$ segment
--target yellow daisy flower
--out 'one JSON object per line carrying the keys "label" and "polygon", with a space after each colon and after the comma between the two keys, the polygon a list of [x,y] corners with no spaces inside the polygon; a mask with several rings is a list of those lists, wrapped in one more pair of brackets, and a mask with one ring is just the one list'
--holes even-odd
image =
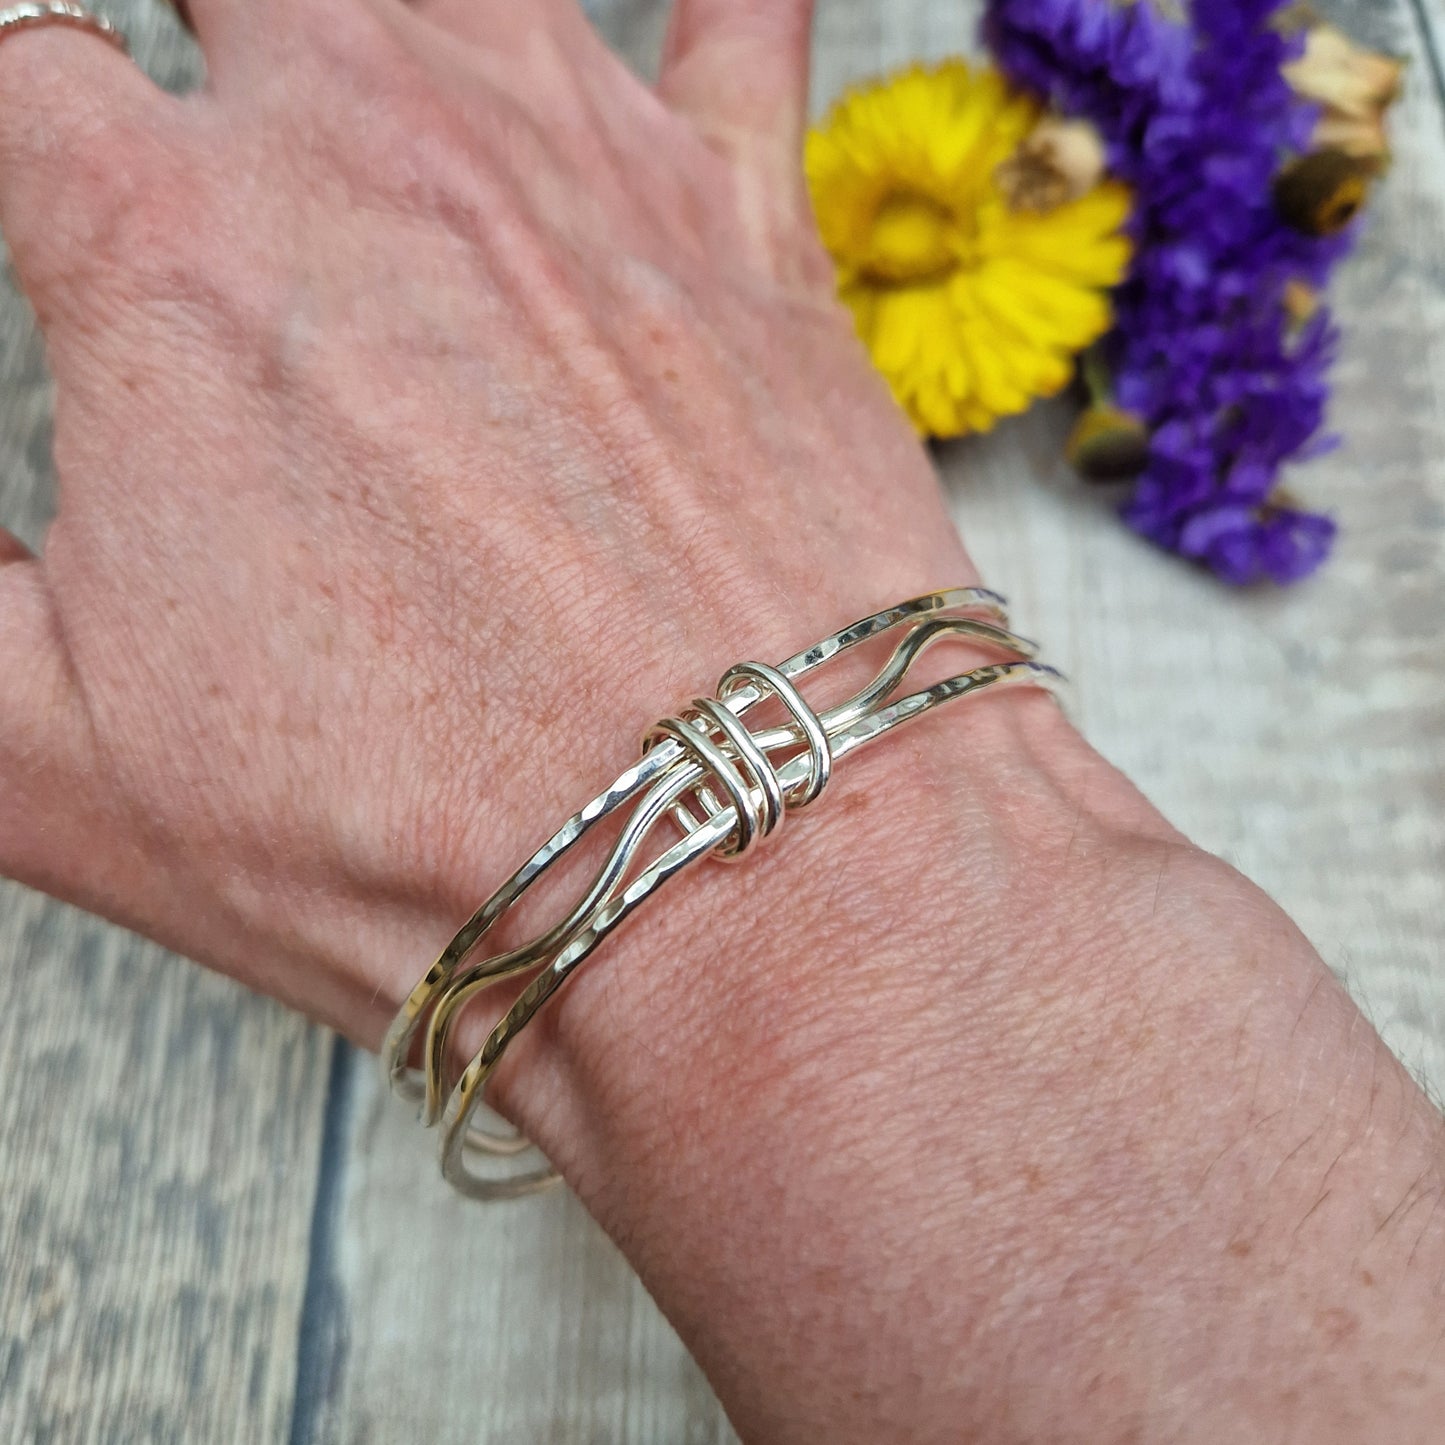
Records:
{"label": "yellow daisy flower", "polygon": [[838,268],[839,293],[892,392],[921,433],[941,437],[988,430],[999,417],[1023,411],[1035,398],[1055,394],[1071,379],[1073,357],[1108,330],[1112,316],[1106,291],[1124,278],[1130,246],[1120,231],[1131,202],[1125,187],[1107,180],[1045,211],[1009,201],[999,183],[999,169],[1016,156],[1042,116],[1038,104],[1015,91],[995,72],[952,60],[933,68],[917,67],[844,96],[807,140],[807,172],[821,235]]}

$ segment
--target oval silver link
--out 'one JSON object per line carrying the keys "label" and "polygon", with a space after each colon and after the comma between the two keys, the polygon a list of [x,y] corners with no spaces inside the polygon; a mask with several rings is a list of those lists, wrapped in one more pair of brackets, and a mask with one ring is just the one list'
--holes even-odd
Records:
{"label": "oval silver link", "polygon": [[724,702],[748,682],[759,684],[777,698],[798,724],[804,743],[808,746],[813,764],[806,789],[790,806],[801,808],[816,800],[831,777],[833,758],[828,736],[819,717],[805,701],[796,687],[779,669],[761,663],[749,662],[731,667],[718,682],[718,697]]}
{"label": "oval silver link", "polygon": [[[708,735],[682,718],[674,717],[661,720],[649,731],[648,739],[671,738],[700,761],[727,795],[736,820],[733,833],[718,845],[720,857],[737,857],[747,851],[760,831],[762,819],[750,787],[726,752]],[[720,816],[720,811],[714,811],[712,817]]]}
{"label": "oval silver link", "polygon": [[720,730],[739,761],[745,764],[755,780],[762,794],[762,804],[759,815],[758,836],[765,837],[777,827],[783,816],[785,808],[785,797],[771,761],[736,714],[714,699],[702,698],[693,701],[693,709]]}

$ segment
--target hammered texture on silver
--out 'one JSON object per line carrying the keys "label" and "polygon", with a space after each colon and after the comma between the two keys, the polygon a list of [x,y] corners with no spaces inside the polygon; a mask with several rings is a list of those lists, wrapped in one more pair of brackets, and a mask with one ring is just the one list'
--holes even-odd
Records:
{"label": "hammered texture on silver", "polygon": [[[549,1186],[557,1177],[546,1165],[519,1171],[495,1163],[529,1149],[525,1137],[487,1128],[475,1119],[488,1081],[514,1038],[612,930],[671,877],[707,857],[734,862],[747,858],[793,814],[821,798],[838,763],[860,747],[948,701],[1013,684],[1056,689],[1061,675],[1036,659],[1035,645],[1010,631],[1002,597],[982,588],[960,588],[921,596],[863,620],[777,665],[741,663],[722,675],[715,693],[656,723],[643,738],[641,759],[559,828],[470,918],[408,997],[387,1034],[381,1061],[393,1089],[419,1103],[425,1124],[442,1126],[442,1172],[463,1193],[480,1198],[510,1198]],[[493,953],[481,947],[486,937],[549,868],[610,818],[616,835],[584,893],[554,925],[524,945]],[[867,686],[821,711],[803,697],[798,682],[856,646],[896,634],[892,651]],[[528,981],[460,1076],[447,1071],[457,1020],[479,995],[505,980],[525,976]],[[908,673],[926,648],[952,638],[1002,654],[1004,658],[903,695]],[[750,728],[746,715],[771,701],[774,721]],[[420,1069],[409,1063],[420,1040]]]}

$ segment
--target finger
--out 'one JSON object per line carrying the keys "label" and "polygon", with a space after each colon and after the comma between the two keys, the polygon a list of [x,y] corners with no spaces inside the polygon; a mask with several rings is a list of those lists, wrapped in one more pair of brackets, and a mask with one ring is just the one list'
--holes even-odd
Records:
{"label": "finger", "polygon": [[232,58],[249,50],[248,39],[254,35],[268,7],[263,3],[244,4],[236,0],[165,0],[182,24],[196,39],[206,60],[207,79],[213,86],[227,74]]}
{"label": "finger", "polygon": [[510,0],[411,0],[410,9],[460,38],[481,43],[508,44],[525,38],[529,32],[575,30],[588,23],[575,0],[531,0],[530,4],[520,5]]}
{"label": "finger", "polygon": [[675,0],[657,86],[665,100],[691,118],[704,135],[747,162],[766,168],[774,180],[793,186],[807,115],[808,81],[813,0]]}
{"label": "finger", "polygon": [[205,59],[209,86],[223,96],[233,89],[249,94],[266,82],[289,74],[294,57],[311,53],[319,44],[346,50],[358,40],[383,31],[376,18],[375,5],[365,0],[252,0],[167,0],[197,39]]}
{"label": "finger", "polygon": [[0,33],[0,226],[27,291],[68,270],[115,212],[118,201],[143,187],[145,166],[156,156],[156,141],[178,104],[164,94],[121,52],[98,37],[80,30],[60,27]]}
{"label": "finger", "polygon": [[600,65],[609,73],[622,68],[576,0],[532,0],[524,5],[512,0],[408,0],[408,11],[446,35],[534,68],[542,64],[549,52],[565,57],[574,66]]}

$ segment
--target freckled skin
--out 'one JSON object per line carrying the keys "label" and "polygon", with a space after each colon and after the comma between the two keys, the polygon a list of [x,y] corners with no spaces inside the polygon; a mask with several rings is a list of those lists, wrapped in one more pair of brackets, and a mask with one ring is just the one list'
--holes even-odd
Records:
{"label": "freckled skin", "polygon": [[[49,31],[0,44],[0,224],[43,325],[55,378],[60,511],[38,560],[0,533],[0,870],[133,925],[374,1045],[399,1000],[461,919],[550,829],[633,757],[641,730],[746,656],[771,661],[893,600],[975,578],[919,448],[836,308],[798,173],[809,7],[794,0],[686,0],[675,21],[657,94],[622,71],[569,3],[196,0],[211,87],[172,101],[89,37]],[[499,1093],[618,1241],[704,1364],[744,1437],[764,1441],[1426,1440],[1441,1408],[1441,1122],[1285,917],[1233,872],[1183,841],[1041,698],[1015,695],[930,719],[849,767],[756,866],[701,869],[599,953],[517,1049]]]}

